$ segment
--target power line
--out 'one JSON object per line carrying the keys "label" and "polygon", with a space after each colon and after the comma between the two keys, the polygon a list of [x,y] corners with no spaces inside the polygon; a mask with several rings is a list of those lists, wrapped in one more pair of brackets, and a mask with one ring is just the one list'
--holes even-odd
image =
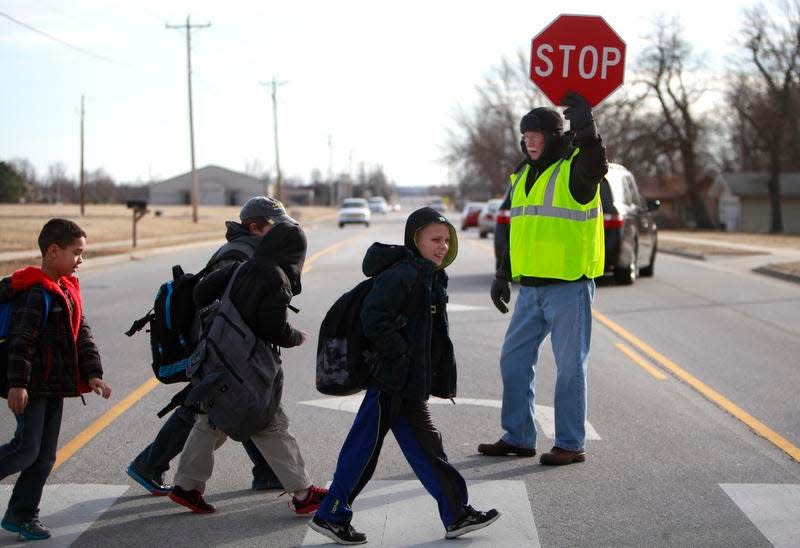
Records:
{"label": "power line", "polygon": [[110,63],[125,66],[129,66],[125,64],[114,60],[97,54],[78,46],[72,44],[54,36],[46,32],[42,31],[7,14],[1,11],[0,12],[0,16],[4,17],[9,20],[35,33],[43,36],[49,39],[76,51],[97,59]]}

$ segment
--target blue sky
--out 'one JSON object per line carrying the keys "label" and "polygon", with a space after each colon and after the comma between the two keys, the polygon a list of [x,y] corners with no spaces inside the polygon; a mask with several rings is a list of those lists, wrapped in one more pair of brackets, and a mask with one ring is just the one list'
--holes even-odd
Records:
{"label": "blue sky", "polygon": [[[121,183],[166,178],[189,170],[185,33],[165,28],[165,23],[182,24],[190,13],[194,24],[210,22],[212,27],[192,32],[196,165],[217,164],[239,171],[256,161],[269,171],[275,167],[270,90],[258,83],[275,77],[287,83],[279,88],[280,161],[284,175],[308,179],[314,168],[326,174],[331,161],[334,172],[356,171],[359,164],[382,165],[389,178],[402,185],[452,183],[448,169],[439,162],[454,109],[474,102],[476,84],[501,58],[529,48],[531,38],[560,13],[601,14],[627,43],[628,66],[642,48],[642,37],[656,13],[682,17],[687,39],[708,56],[711,67],[721,66],[742,23],[741,8],[754,2],[697,2],[674,0],[668,3],[563,1],[548,7],[539,2],[502,0],[492,2],[442,1],[230,1],[0,0],[1,12],[90,53],[85,55],[0,17],[0,159],[28,158],[43,176],[51,163],[61,162],[74,177],[79,169],[79,114],[81,93],[86,96],[86,169],[103,168]],[[332,135],[333,153],[329,161],[328,135]]]}

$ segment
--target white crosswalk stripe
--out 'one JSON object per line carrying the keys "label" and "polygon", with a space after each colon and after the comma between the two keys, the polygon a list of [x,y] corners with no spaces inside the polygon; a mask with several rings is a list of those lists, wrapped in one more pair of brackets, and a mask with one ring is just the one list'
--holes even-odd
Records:
{"label": "white crosswalk stripe", "polygon": [[[33,543],[37,548],[56,547],[68,547],[85,531],[123,494],[129,489],[130,485],[70,484],[45,485],[42,498],[40,518],[43,524],[49,528],[52,535],[50,539]],[[6,508],[14,485],[0,485],[0,507]],[[10,539],[15,539],[17,535],[0,529],[0,533]]]}
{"label": "white crosswalk stripe", "polygon": [[797,548],[800,544],[800,485],[788,484],[720,484],[720,486],[733,501],[768,540],[775,548]]}
{"label": "white crosswalk stripe", "polygon": [[[349,396],[326,398],[298,402],[301,404],[353,413],[357,412],[363,399],[363,392]],[[555,423],[553,407],[536,404],[535,409],[535,418],[543,434],[550,439],[555,439]],[[488,407],[501,409],[501,400],[466,398],[454,398],[456,404]],[[585,427],[587,440],[602,440],[600,436],[592,425],[586,420]],[[428,403],[432,405],[453,405],[449,399],[431,398]]]}
{"label": "white crosswalk stripe", "polygon": [[[352,524],[356,530],[365,534],[370,545],[393,547],[407,546],[424,547],[440,546],[450,548],[455,544],[466,543],[472,548],[479,547],[493,548],[511,546],[537,548],[540,544],[524,481],[468,481],[470,504],[478,510],[485,511],[494,507],[502,514],[497,521],[486,528],[466,534],[458,541],[444,539],[445,530],[439,518],[435,500],[429,495],[418,481],[383,481],[375,480],[370,482],[356,500],[353,506],[354,514]],[[333,546],[332,541],[309,529],[302,546],[322,545]]]}

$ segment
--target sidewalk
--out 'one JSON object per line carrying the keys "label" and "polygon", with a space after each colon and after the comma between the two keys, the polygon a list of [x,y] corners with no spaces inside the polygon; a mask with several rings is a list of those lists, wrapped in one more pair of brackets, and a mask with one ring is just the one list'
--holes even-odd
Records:
{"label": "sidewalk", "polygon": [[757,273],[782,279],[800,284],[800,238],[798,238],[798,247],[779,247],[753,242],[741,243],[717,240],[707,233],[695,237],[684,233],[675,236],[668,231],[662,231],[659,235],[658,251],[698,260],[711,260],[746,269]]}

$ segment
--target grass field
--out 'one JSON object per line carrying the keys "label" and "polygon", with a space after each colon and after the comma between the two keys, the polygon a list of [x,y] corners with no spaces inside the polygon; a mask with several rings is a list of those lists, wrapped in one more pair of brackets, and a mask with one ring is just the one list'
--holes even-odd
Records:
{"label": "grass field", "polygon": [[[61,217],[73,220],[86,230],[89,250],[93,244],[111,242],[130,242],[132,235],[132,212],[122,204],[87,205],[83,217],[77,205],[17,204],[0,204],[0,252],[37,249],[36,239],[42,226],[50,218]],[[198,224],[193,224],[191,206],[152,206],[150,212],[137,223],[137,241],[152,239],[168,240],[172,239],[185,240],[200,234],[207,238],[216,233],[222,238],[225,232],[224,221],[229,220],[238,220],[239,207],[201,206],[198,210]],[[289,208],[289,214],[305,224],[334,211],[324,207]]]}

